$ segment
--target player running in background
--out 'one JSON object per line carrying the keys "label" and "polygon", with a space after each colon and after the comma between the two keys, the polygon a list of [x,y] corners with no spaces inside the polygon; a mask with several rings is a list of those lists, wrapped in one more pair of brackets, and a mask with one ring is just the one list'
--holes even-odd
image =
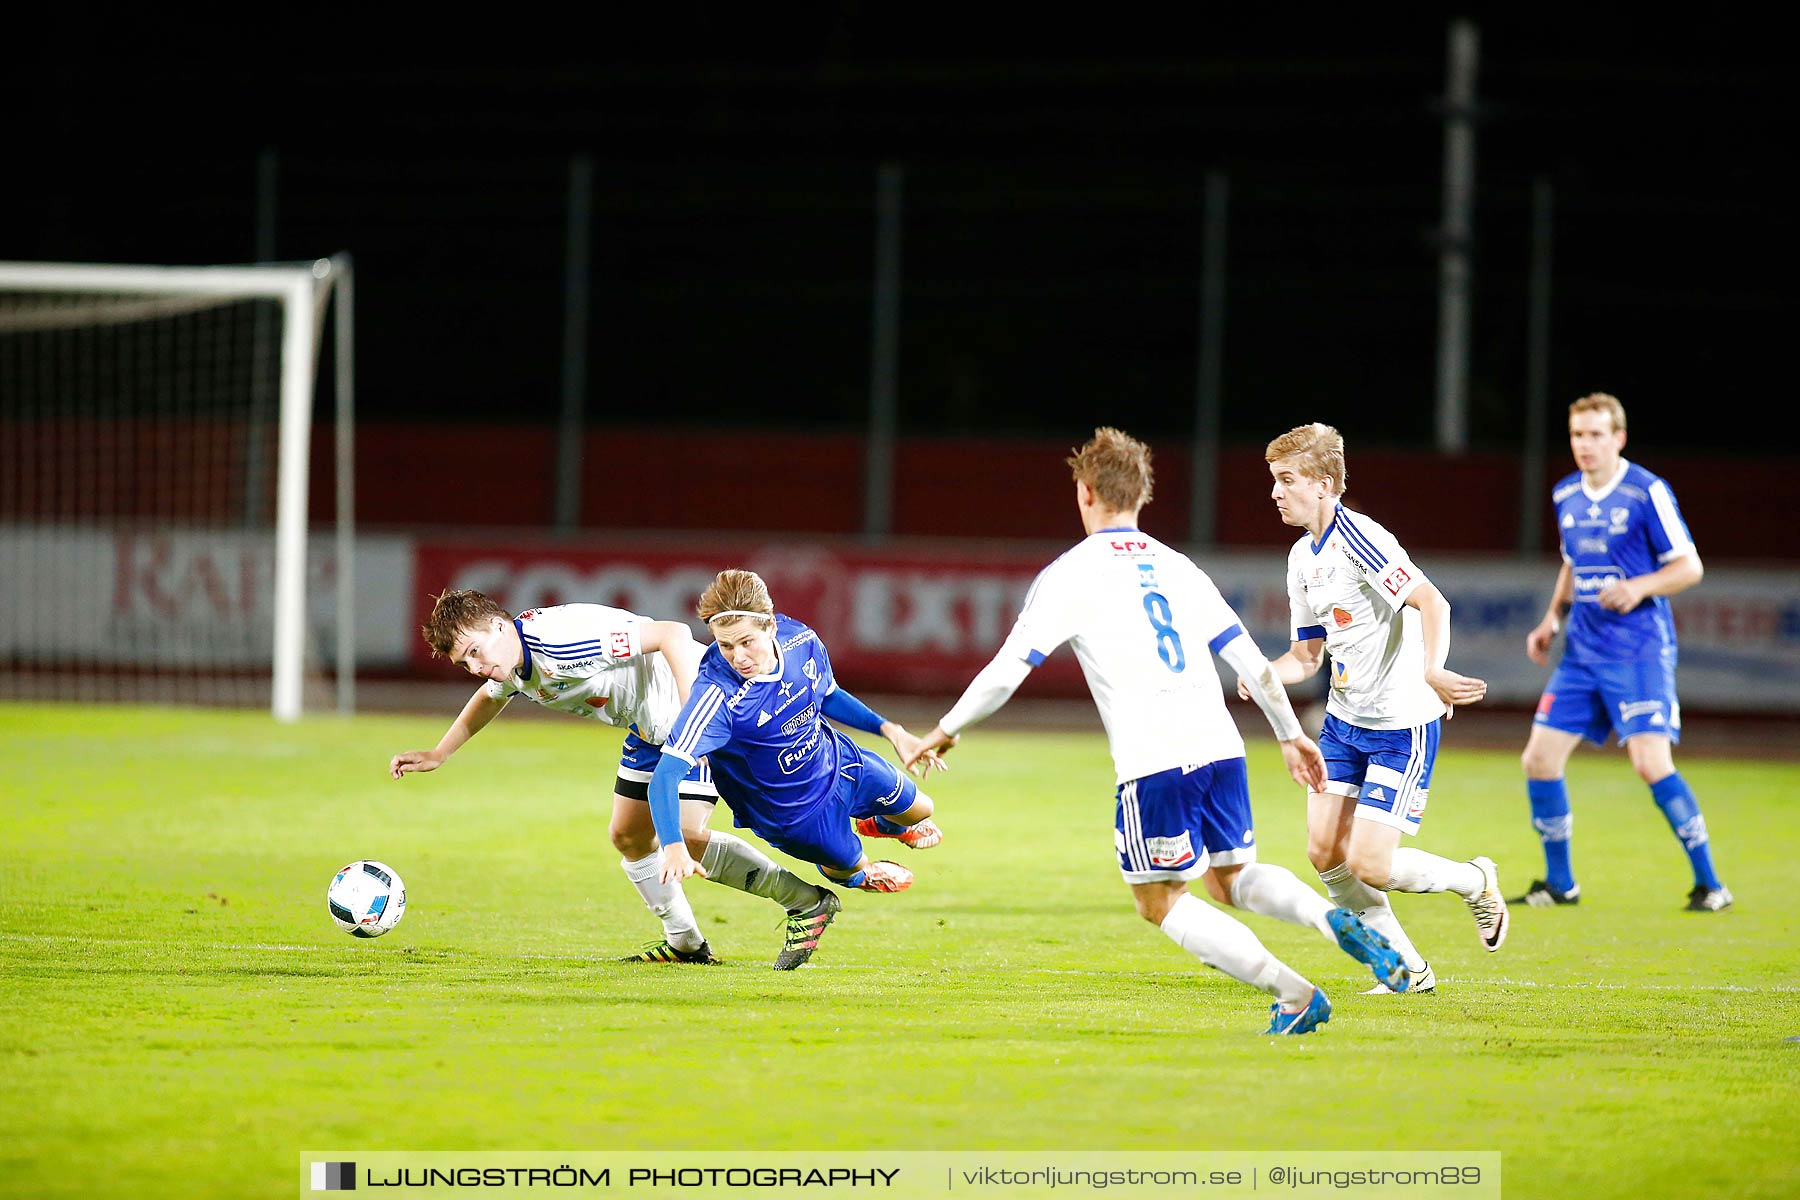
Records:
{"label": "player running in background", "polygon": [[1288,771],[1301,784],[1322,784],[1323,766],[1317,746],[1303,734],[1286,693],[1214,584],[1191,560],[1138,529],[1138,513],[1153,495],[1150,448],[1116,429],[1102,428],[1070,459],[1079,514],[1088,536],[1039,574],[1002,649],[908,759],[907,766],[955,743],[961,731],[1001,708],[1029,672],[1064,642],[1072,642],[1106,730],[1116,772],[1115,842],[1119,867],[1141,916],[1202,962],[1274,996],[1269,1034],[1301,1034],[1328,1020],[1332,1008],[1324,993],[1270,953],[1248,927],[1189,893],[1186,883],[1200,877],[1217,902],[1312,927],[1375,971],[1377,979],[1400,990],[1408,977],[1397,953],[1350,912],[1335,908],[1284,868],[1256,862],[1243,740],[1226,709],[1211,654],[1217,653],[1255,685],[1254,698],[1276,731]]}
{"label": "player running in background", "polygon": [[[920,850],[939,843],[943,834],[930,819],[933,803],[901,770],[826,723],[825,718],[887,738],[903,760],[917,749],[919,740],[897,723],[886,721],[835,682],[826,648],[814,630],[776,611],[762,578],[748,570],[725,570],[702,593],[697,610],[716,640],[702,656],[692,694],[676,719],[648,790],[654,826],[667,847],[662,877],[671,882],[711,868],[693,861],[678,840],[677,787],[683,772],[705,756],[736,824],[749,828],[784,853],[815,864],[829,880],[867,891],[896,892],[911,886],[912,872],[895,862],[868,860],[858,835],[894,839]],[[837,897],[831,896],[826,922],[837,910]]]}
{"label": "player running in background", "polygon": [[1294,684],[1316,673],[1329,650],[1331,690],[1320,741],[1329,780],[1308,797],[1308,855],[1335,903],[1356,911],[1404,955],[1415,992],[1434,991],[1435,975],[1399,925],[1384,892],[1456,892],[1471,907],[1483,947],[1496,952],[1508,933],[1508,915],[1491,858],[1458,862],[1398,844],[1402,833],[1416,836],[1427,801],[1442,721],[1485,696],[1486,683],[1445,669],[1450,640],[1450,605],[1383,526],[1342,506],[1347,477],[1342,436],[1331,426],[1311,423],[1270,441],[1264,454],[1274,481],[1271,495],[1284,523],[1307,530],[1289,553],[1287,582],[1294,633],[1291,648],[1272,662],[1283,683]]}
{"label": "player running in background", "polygon": [[1571,810],[1564,777],[1567,760],[1583,736],[1600,746],[1613,731],[1690,859],[1694,882],[1686,907],[1692,911],[1718,912],[1732,905],[1732,896],[1716,874],[1704,816],[1672,759],[1672,745],[1680,739],[1680,711],[1675,685],[1677,634],[1668,599],[1702,581],[1703,566],[1667,482],[1621,457],[1626,440],[1626,411],[1614,396],[1594,393],[1570,405],[1570,445],[1579,470],[1557,483],[1552,494],[1563,560],[1548,611],[1526,638],[1527,656],[1542,666],[1564,616],[1569,618],[1564,652],[1543,693],[1522,759],[1533,823],[1543,843],[1548,878],[1536,881],[1521,899],[1531,906],[1548,907],[1580,902],[1570,860]]}
{"label": "player running in background", "polygon": [[[436,601],[422,633],[434,653],[484,680],[434,750],[400,752],[389,762],[392,778],[435,770],[520,694],[545,707],[627,729],[614,789],[610,835],[629,881],[663,925],[665,940],[630,958],[636,961],[717,963],[679,883],[663,879],[663,858],[650,817],[647,787],[698,665],[701,650],[684,623],[651,620],[621,609],[589,604],[569,604],[530,610],[516,618],[478,591],[446,590]],[[706,829],[718,796],[705,764],[690,763],[679,784],[681,814],[675,843],[704,862],[709,879],[781,904],[788,914],[786,944],[774,966],[790,970],[806,960],[838,905],[829,889],[805,882],[738,837]]]}

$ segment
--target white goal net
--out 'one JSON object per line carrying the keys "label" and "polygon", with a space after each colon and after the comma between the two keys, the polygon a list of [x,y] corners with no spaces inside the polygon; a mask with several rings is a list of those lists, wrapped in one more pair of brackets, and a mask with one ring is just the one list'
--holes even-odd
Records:
{"label": "white goal net", "polygon": [[[311,422],[321,338],[331,293],[338,290],[339,423],[346,424],[348,396],[347,259],[291,267],[125,267],[0,263],[0,661],[0,698],[249,706],[266,704],[282,720],[330,703],[326,665],[348,666],[349,612],[348,437],[339,436],[337,513],[327,490],[310,508],[342,523],[338,537],[309,537]],[[338,699],[347,704],[351,670]]]}

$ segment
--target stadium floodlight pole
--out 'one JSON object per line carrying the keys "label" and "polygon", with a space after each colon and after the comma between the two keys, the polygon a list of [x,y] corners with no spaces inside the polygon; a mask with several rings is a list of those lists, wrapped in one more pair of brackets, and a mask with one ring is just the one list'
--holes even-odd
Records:
{"label": "stadium floodlight pole", "polygon": [[562,389],[558,442],[555,522],[559,532],[570,533],[579,525],[583,478],[588,331],[593,162],[591,156],[579,153],[571,158],[565,253]]}
{"label": "stadium floodlight pole", "polygon": [[1479,35],[1474,23],[1463,18],[1451,22],[1448,38],[1444,123],[1443,223],[1439,239],[1440,276],[1436,432],[1437,449],[1444,453],[1464,453],[1468,444],[1467,389],[1471,278],[1470,249],[1475,182],[1475,86],[1479,53]]}
{"label": "stadium floodlight pole", "polygon": [[886,163],[878,169],[875,279],[872,306],[872,350],[869,418],[865,476],[865,536],[875,540],[892,532],[894,463],[896,447],[903,169],[899,164]]}
{"label": "stadium floodlight pole", "polygon": [[1547,448],[1546,444],[1549,397],[1550,312],[1552,283],[1553,191],[1549,181],[1540,177],[1533,182],[1532,197],[1533,218],[1531,248],[1527,356],[1527,377],[1521,481],[1520,555],[1535,556],[1541,548],[1541,506],[1545,485]]}
{"label": "stadium floodlight pole", "polygon": [[1217,541],[1217,475],[1222,419],[1221,383],[1224,327],[1226,232],[1228,213],[1228,179],[1221,171],[1209,171],[1206,175],[1195,426],[1191,460],[1189,540],[1207,549]]}

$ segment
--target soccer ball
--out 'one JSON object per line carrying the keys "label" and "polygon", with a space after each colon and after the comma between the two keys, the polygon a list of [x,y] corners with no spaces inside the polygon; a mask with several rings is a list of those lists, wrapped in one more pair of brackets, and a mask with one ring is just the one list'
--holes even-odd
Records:
{"label": "soccer ball", "polygon": [[327,897],[330,914],[339,928],[359,938],[378,937],[394,928],[405,914],[406,894],[403,882],[392,868],[380,862],[360,859],[347,865],[337,872],[328,889]]}

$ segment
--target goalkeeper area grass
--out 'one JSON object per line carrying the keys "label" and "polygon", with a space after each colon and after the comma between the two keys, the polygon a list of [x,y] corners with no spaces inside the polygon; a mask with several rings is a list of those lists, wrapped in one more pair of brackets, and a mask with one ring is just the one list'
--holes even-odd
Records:
{"label": "goalkeeper area grass", "polygon": [[[1312,931],[1243,914],[1268,947],[1326,990],[1336,1006],[1330,1025],[1304,1038],[1266,1038],[1268,997],[1205,968],[1136,916],[1113,862],[1111,765],[1102,736],[973,730],[929,784],[946,840],[928,852],[870,843],[918,872],[906,894],[851,893],[809,968],[775,974],[782,915],[772,904],[695,879],[687,889],[721,967],[641,965],[613,961],[660,933],[621,873],[605,832],[620,734],[582,722],[499,720],[435,774],[388,779],[391,754],[434,744],[451,716],[324,718],[282,727],[260,714],[0,704],[0,1003],[0,1196],[252,1197],[292,1195],[302,1150],[747,1150],[1500,1150],[1507,1196],[1800,1195],[1800,955],[1793,878],[1800,838],[1800,766],[1684,758],[1737,906],[1725,914],[1686,913],[1687,861],[1621,752],[1581,752],[1570,766],[1581,906],[1548,911],[1515,906],[1509,942],[1489,956],[1456,896],[1396,896],[1396,910],[1437,972],[1436,995],[1363,997],[1367,973]],[[1543,872],[1515,754],[1459,750],[1450,726],[1419,846],[1450,856],[1492,855],[1509,896]],[[408,914],[391,935],[363,942],[336,930],[324,890],[337,867],[365,856],[393,864],[408,885]],[[1304,802],[1265,736],[1249,750],[1260,856],[1317,882],[1304,856]]]}

